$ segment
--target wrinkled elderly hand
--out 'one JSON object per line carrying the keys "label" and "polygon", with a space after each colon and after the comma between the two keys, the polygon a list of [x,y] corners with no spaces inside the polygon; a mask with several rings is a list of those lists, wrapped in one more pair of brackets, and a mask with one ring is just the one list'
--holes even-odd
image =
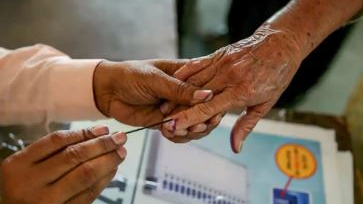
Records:
{"label": "wrinkled elderly hand", "polygon": [[38,204],[66,204],[90,203],[95,199],[114,177],[118,166],[126,156],[126,151],[123,146],[127,139],[125,134],[120,132],[110,135],[107,126],[99,126],[94,128],[77,131],[60,131],[50,134],[31,144],[31,145],[9,157],[2,163],[1,174],[2,178],[1,187],[1,196],[3,204],[37,203]]}
{"label": "wrinkled elderly hand", "polygon": [[136,126],[146,126],[163,120],[165,116],[159,108],[160,104],[165,100],[172,101],[177,104],[185,105],[189,106],[198,103],[210,100],[213,96],[212,91],[201,89],[179,80],[171,76],[185,63],[185,61],[163,60],[146,60],[144,61],[136,61],[114,62],[104,61],[99,64],[94,73],[94,92],[96,104],[100,111],[106,115],[114,118],[123,123]]}
{"label": "wrinkled elderly hand", "polygon": [[[231,144],[234,152],[239,152],[248,133],[252,131],[257,122],[268,112],[278,99],[290,82],[297,70],[302,58],[298,53],[297,45],[293,38],[289,38],[288,34],[282,31],[261,27],[250,37],[236,43],[223,48],[208,56],[191,60],[174,74],[175,77],[186,82],[205,89],[213,90],[214,94],[214,98],[208,102],[196,105],[189,109],[181,111],[170,116],[176,121],[175,131],[187,130],[191,126],[205,121],[216,115],[235,108],[246,109],[246,114],[241,116],[235,124],[231,133]],[[169,124],[166,124],[162,127],[172,133],[173,129]],[[171,103],[162,105],[170,108],[174,107]]]}

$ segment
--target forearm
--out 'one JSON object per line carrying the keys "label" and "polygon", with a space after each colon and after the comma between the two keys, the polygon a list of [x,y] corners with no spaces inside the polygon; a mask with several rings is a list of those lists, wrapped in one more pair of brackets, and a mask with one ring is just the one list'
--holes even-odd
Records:
{"label": "forearm", "polygon": [[66,55],[51,47],[43,45],[36,45],[15,50],[0,49],[0,124],[5,125],[11,124],[38,123],[46,123],[52,121],[64,121],[101,118],[102,116],[94,105],[92,84],[93,78],[93,71],[99,60],[75,60],[70,58]]}
{"label": "forearm", "polygon": [[285,32],[292,39],[288,39],[296,43],[295,47],[299,60],[302,60],[324,40],[329,35],[337,29],[348,22],[360,12],[363,10],[363,0],[293,0],[287,5],[268,20],[266,22],[262,27],[268,28]]}

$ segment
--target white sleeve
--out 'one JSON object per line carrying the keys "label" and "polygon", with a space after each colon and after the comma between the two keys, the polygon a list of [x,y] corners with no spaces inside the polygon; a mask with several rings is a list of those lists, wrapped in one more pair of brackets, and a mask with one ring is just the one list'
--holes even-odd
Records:
{"label": "white sleeve", "polygon": [[84,60],[72,59],[61,52],[51,47],[44,45],[36,45],[13,50],[8,50],[0,48],[0,125],[21,124],[44,123],[55,121],[59,122],[76,120],[95,119],[105,118],[96,107],[93,96],[93,73],[100,60]]}

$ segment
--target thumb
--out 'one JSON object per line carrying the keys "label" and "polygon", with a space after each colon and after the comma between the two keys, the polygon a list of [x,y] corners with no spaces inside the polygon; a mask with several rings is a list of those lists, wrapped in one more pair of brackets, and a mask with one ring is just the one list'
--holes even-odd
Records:
{"label": "thumb", "polygon": [[193,105],[197,103],[205,102],[211,100],[213,97],[213,92],[210,90],[201,89],[194,86],[188,83],[184,82],[172,77],[165,74],[162,80],[158,80],[159,83],[155,83],[156,87],[154,87],[159,97],[173,102],[178,104],[187,105]]}
{"label": "thumb", "polygon": [[231,145],[232,149],[235,153],[239,153],[241,151],[244,142],[249,133],[252,132],[252,131],[260,119],[270,110],[272,106],[269,105],[269,103],[263,103],[265,104],[258,105],[247,109],[247,113],[245,115],[241,115],[236,122],[231,132]]}

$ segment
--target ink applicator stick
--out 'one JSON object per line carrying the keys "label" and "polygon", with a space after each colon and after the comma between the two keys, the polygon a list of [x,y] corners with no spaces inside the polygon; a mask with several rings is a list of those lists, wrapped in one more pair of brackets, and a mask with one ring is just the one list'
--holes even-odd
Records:
{"label": "ink applicator stick", "polygon": [[149,125],[148,126],[139,128],[125,132],[124,132],[126,135],[136,132],[146,129],[154,127],[171,121],[174,119],[169,119],[164,121],[163,121]]}

